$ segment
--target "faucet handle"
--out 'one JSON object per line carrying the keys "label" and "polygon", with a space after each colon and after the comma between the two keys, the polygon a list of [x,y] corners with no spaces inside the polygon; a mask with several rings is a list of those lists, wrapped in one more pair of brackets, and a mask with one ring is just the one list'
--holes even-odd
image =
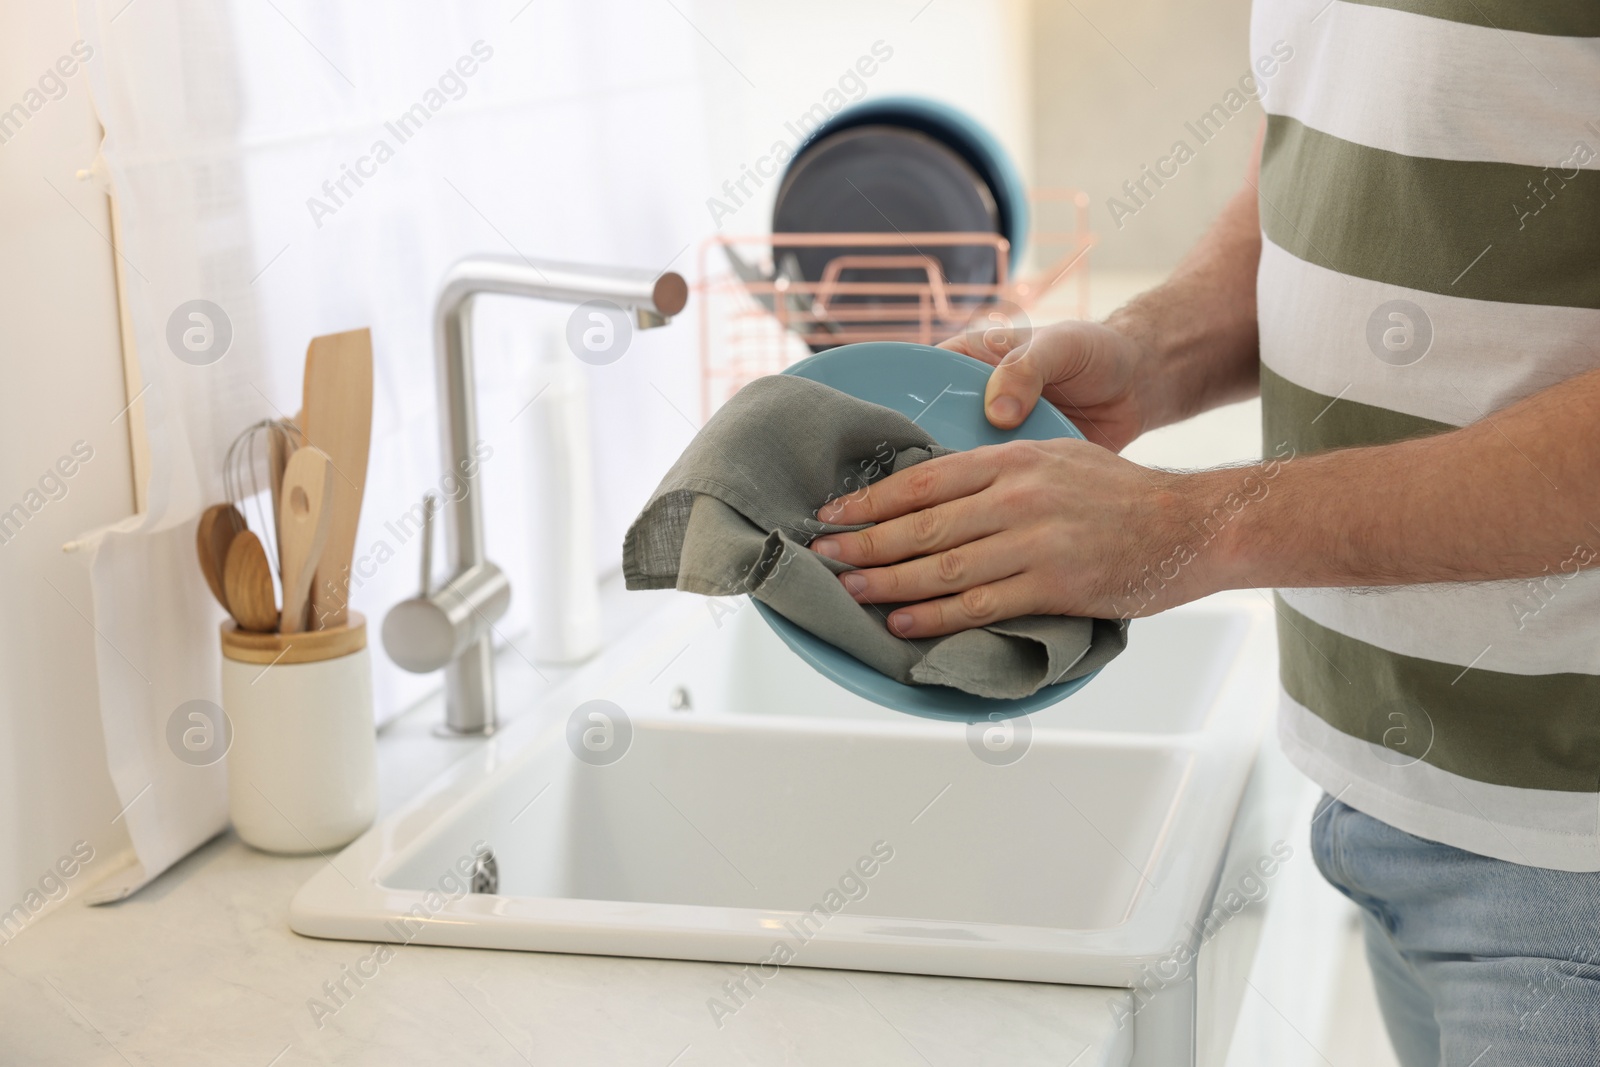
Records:
{"label": "faucet handle", "polygon": [[492,634],[494,622],[506,612],[510,598],[510,582],[495,564],[486,561],[461,572],[429,594],[412,597],[395,605],[386,615],[382,627],[383,644],[393,663],[412,673],[426,673],[441,669],[463,654],[471,644]]}
{"label": "faucet handle", "polygon": [[439,588],[434,587],[432,559],[435,519],[440,501],[438,495],[430,491],[422,499],[420,594],[395,605],[385,617],[382,632],[385,649],[396,664],[414,673],[426,673],[446,667],[473,643],[492,632],[493,622],[506,612],[510,596],[509,580],[494,564],[484,561],[457,574]]}

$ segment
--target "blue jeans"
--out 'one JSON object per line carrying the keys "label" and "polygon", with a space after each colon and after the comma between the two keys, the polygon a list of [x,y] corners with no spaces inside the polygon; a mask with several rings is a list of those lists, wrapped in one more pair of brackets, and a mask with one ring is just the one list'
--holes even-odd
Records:
{"label": "blue jeans", "polygon": [[1410,835],[1325,795],[1311,825],[1311,852],[1325,879],[1360,907],[1377,998],[1392,1043],[1402,1067],[1590,1067],[1600,1062],[1600,873],[1572,873],[1520,865],[1485,857]]}

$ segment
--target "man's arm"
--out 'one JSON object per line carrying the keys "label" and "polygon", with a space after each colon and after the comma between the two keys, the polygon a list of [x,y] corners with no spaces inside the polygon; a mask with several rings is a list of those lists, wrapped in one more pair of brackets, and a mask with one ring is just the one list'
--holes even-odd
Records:
{"label": "man's arm", "polygon": [[826,522],[875,524],[864,530],[818,538],[813,549],[859,568],[840,579],[860,603],[904,603],[887,620],[891,631],[906,637],[931,637],[1030,613],[1117,617],[1151,614],[1226,588],[1367,586],[1519,578],[1596,562],[1580,543],[1599,537],[1600,497],[1600,370],[1554,386],[1462,429],[1408,442],[1305,456],[1276,456],[1261,464],[1193,473],[1150,471],[1083,440],[1016,441],[929,460],[835,502],[819,514]]}
{"label": "man's arm", "polygon": [[1201,589],[1241,587],[1346,587],[1533,577],[1576,557],[1581,567],[1595,561],[1594,549],[1579,554],[1579,542],[1600,543],[1600,371],[1592,371],[1549,388],[1463,428],[1420,440],[1299,457],[1254,469],[1214,470],[1186,476],[1172,503],[1179,513],[1207,517],[1254,472],[1265,490],[1219,529],[1216,558],[1203,564],[1210,573]]}
{"label": "man's arm", "polygon": [[1259,353],[1255,278],[1262,248],[1257,196],[1253,185],[1247,185],[1231,199],[1199,244],[1184,257],[1167,282],[1139,296],[1107,318],[1105,325],[1135,340],[1147,354],[1140,370],[1147,413],[1144,431],[1179,422],[1212,408],[1253,397],[1259,390]]}
{"label": "man's arm", "polygon": [[1020,424],[1042,395],[1076,423],[1091,440],[1117,452],[1142,433],[1256,394],[1259,376],[1255,289],[1261,242],[1256,190],[1260,138],[1245,185],[1164,283],[1138,297],[1100,323],[1067,320],[1034,330],[991,330],[959,336],[942,345],[996,366],[986,393],[986,414],[995,425],[1006,429]]}

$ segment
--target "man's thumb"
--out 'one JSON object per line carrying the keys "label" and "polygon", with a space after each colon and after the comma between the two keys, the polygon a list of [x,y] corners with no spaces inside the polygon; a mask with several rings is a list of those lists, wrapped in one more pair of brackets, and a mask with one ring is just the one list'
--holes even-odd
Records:
{"label": "man's thumb", "polygon": [[998,428],[1009,429],[1016,427],[1031,413],[1044,388],[1044,380],[1037,356],[1033,354],[1032,345],[1025,345],[1007,354],[998,365],[988,381],[985,398],[985,410],[988,420]]}

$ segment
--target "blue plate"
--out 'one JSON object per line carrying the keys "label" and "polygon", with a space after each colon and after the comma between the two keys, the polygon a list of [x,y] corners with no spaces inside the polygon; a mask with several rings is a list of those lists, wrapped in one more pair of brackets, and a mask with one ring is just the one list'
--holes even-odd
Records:
{"label": "blue plate", "polygon": [[808,147],[835,133],[864,125],[892,125],[920,132],[950,147],[975,169],[988,186],[999,213],[1000,232],[1011,242],[1011,264],[1014,271],[1018,266],[1028,238],[1028,200],[1026,186],[1007,152],[983,125],[952,106],[931,99],[909,96],[892,96],[863,101],[842,110],[812,132],[794,154],[790,166],[803,155]]}
{"label": "blue plate", "polygon": [[[1040,403],[1019,428],[1008,431],[992,427],[983,413],[983,397],[991,369],[975,359],[942,349],[908,343],[872,342],[841,346],[800,361],[783,372],[816,381],[859,398],[898,411],[912,419],[944,447],[961,450],[1018,439],[1043,440],[1066,437],[1084,439],[1076,427],[1048,403]],[[849,691],[887,708],[928,718],[967,722],[1012,718],[1050,706],[1086,685],[1098,672],[1043,688],[1029,697],[1011,700],[982,698],[945,686],[913,686],[900,683],[808,632],[756,600],[757,610],[782,640],[811,666]]]}

